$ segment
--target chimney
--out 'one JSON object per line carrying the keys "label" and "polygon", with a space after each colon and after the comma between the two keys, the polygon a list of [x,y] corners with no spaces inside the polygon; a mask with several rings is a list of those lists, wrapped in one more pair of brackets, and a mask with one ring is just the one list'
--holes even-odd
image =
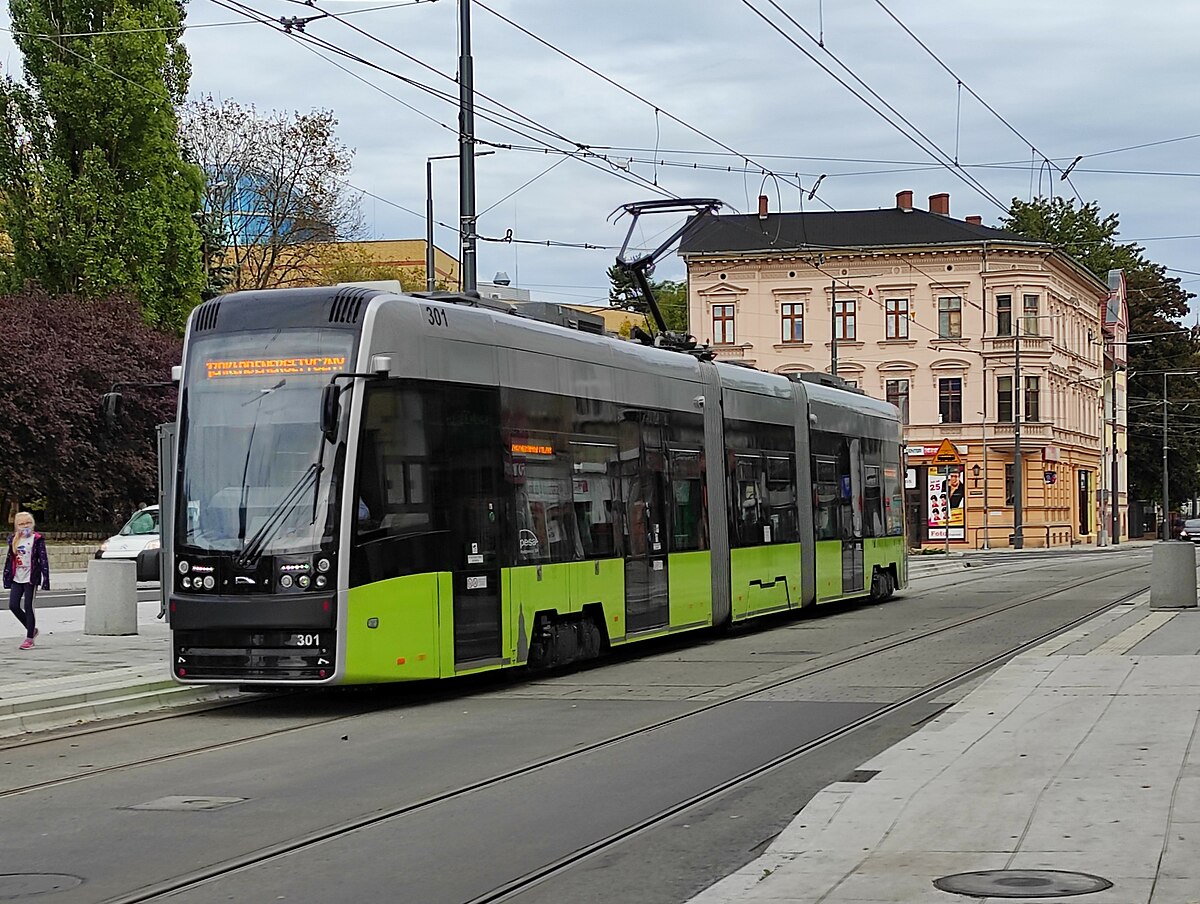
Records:
{"label": "chimney", "polygon": [[760,220],[765,220],[768,215],[768,196],[762,193],[759,197],[759,203],[758,216]]}
{"label": "chimney", "polygon": [[929,196],[929,212],[946,216],[949,216],[950,195],[947,193],[940,193],[938,194]]}
{"label": "chimney", "polygon": [[913,193],[910,189],[896,193],[896,207],[907,212],[913,208]]}
{"label": "chimney", "polygon": [[965,222],[972,225],[978,226],[982,226],[982,217],[978,215],[973,215],[965,218]]}

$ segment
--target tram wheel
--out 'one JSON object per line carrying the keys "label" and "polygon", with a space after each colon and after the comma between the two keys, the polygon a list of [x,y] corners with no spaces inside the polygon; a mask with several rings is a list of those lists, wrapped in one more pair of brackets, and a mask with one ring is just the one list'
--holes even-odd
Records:
{"label": "tram wheel", "polygon": [[890,579],[886,571],[876,568],[873,573],[870,591],[870,599],[874,602],[883,602],[888,596],[891,588]]}

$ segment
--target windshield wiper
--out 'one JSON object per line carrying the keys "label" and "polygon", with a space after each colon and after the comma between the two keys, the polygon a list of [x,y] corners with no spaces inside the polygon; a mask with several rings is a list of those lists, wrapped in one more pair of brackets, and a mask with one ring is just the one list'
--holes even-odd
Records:
{"label": "windshield wiper", "polygon": [[[248,488],[247,479],[248,471],[258,419],[258,412],[256,408],[255,418],[252,424],[245,457],[242,481],[242,492],[239,507],[239,531],[238,538],[244,548],[247,524],[247,502]],[[268,388],[259,390],[259,394],[240,405],[242,407],[260,402],[274,391],[284,386],[287,378],[281,378],[277,383]]]}
{"label": "windshield wiper", "polygon": [[323,470],[323,465],[319,462],[313,462],[269,513],[265,521],[247,542],[235,561],[239,567],[247,568],[257,564],[263,549],[285,522],[286,516],[306,492],[310,481],[319,486],[319,476]]}

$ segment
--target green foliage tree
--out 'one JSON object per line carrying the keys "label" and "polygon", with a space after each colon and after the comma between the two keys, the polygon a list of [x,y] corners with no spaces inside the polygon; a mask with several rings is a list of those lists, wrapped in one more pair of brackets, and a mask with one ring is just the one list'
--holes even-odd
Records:
{"label": "green foliage tree", "polygon": [[3,270],[10,289],[32,279],[50,292],[99,297],[118,289],[132,291],[147,322],[179,330],[203,286],[198,222],[203,179],[199,169],[182,159],[177,139],[176,105],[185,97],[191,67],[181,40],[184,7],[175,0],[71,0],[10,0],[13,35],[23,55],[25,79],[4,78],[0,85],[0,224],[11,240],[13,251]]}
{"label": "green foliage tree", "polygon": [[[1127,468],[1132,498],[1161,500],[1163,371],[1200,369],[1200,331],[1181,327],[1180,320],[1189,313],[1189,300],[1195,296],[1181,288],[1179,279],[1168,276],[1166,268],[1149,260],[1140,245],[1118,242],[1119,219],[1116,214],[1103,215],[1095,202],[1076,207],[1074,200],[1040,198],[1028,203],[1014,198],[1009,216],[1001,220],[1002,227],[1036,240],[1052,243],[1103,280],[1111,269],[1125,270],[1131,335],[1147,337],[1148,342],[1128,345],[1129,458]],[[1187,399],[1200,397],[1200,379],[1180,374],[1167,379],[1168,443],[1170,453],[1169,490],[1175,503],[1200,495],[1200,442],[1186,414]]]}
{"label": "green foliage tree", "polygon": [[[687,282],[665,280],[659,281],[651,280],[650,284],[668,330],[679,332],[688,332]],[[650,316],[646,306],[627,271],[615,264],[606,271],[610,281],[609,304]]]}

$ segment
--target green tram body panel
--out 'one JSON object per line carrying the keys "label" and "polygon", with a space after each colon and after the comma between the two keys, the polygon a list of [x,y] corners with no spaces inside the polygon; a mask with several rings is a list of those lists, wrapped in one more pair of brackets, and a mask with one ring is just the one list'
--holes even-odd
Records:
{"label": "green tram body panel", "polygon": [[364,683],[441,677],[440,661],[443,633],[440,602],[442,574],[419,574],[396,578],[350,589],[346,595],[345,683]]}
{"label": "green tram body panel", "polygon": [[842,598],[842,542],[838,540],[824,540],[815,542],[815,556],[817,581],[816,602],[824,602]]}
{"label": "green tram body panel", "polygon": [[736,621],[755,615],[784,610],[801,606],[800,543],[737,548],[731,551],[732,618]]}
{"label": "green tram body panel", "polygon": [[677,631],[712,625],[712,597],[711,554],[707,551],[672,553],[668,556],[670,628]]}

